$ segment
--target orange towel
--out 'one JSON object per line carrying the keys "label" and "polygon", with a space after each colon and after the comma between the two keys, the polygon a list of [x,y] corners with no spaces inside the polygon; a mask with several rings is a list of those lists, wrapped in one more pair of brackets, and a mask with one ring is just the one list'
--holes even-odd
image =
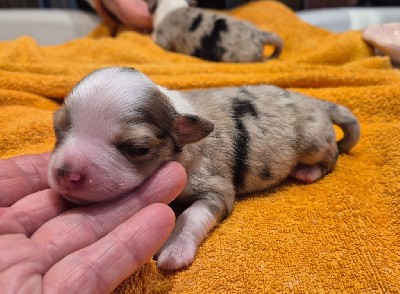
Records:
{"label": "orange towel", "polygon": [[349,154],[340,156],[335,171],[312,185],[284,184],[274,190],[239,201],[232,215],[218,227],[202,245],[195,261],[188,269],[172,274],[161,273],[156,268],[154,262],[150,262],[124,282],[116,291],[123,293],[305,293],[342,292],[359,293],[398,293],[400,286],[400,101],[400,71],[391,68],[388,57],[375,57],[371,48],[363,42],[359,30],[334,34],[304,23],[289,9],[275,1],[259,1],[239,8],[228,13],[252,22],[261,28],[278,33],[286,41],[282,56],[277,60],[254,64],[222,64],[206,62],[195,58],[165,51],[154,44],[149,36],[127,31],[120,31],[115,38],[110,38],[108,30],[102,25],[88,37],[72,41],[62,45],[40,47],[28,36],[0,44],[0,153],[2,158],[27,153],[37,153],[51,150],[54,140],[52,129],[52,112],[59,107],[58,103],[84,75],[97,68],[114,65],[132,66],[149,75],[154,81],[170,88],[183,89],[218,86],[267,83],[277,85],[348,106],[359,117],[362,127],[361,141]]}

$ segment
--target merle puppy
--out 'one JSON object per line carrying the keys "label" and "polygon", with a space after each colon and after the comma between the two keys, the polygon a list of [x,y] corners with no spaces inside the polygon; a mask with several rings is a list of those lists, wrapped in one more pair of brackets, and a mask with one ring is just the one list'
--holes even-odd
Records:
{"label": "merle puppy", "polygon": [[[266,189],[291,176],[302,182],[312,183],[333,170],[339,153],[349,151],[359,140],[360,128],[356,117],[345,107],[267,85],[217,88],[183,92],[168,90],[156,85],[145,75],[131,68],[114,67],[97,70],[86,77],[68,95],[62,108],[54,114],[54,125],[57,141],[49,166],[49,182],[51,187],[71,201],[79,204],[105,201],[126,195],[139,186],[163,164],[169,161],[178,161],[185,167],[188,177],[187,185],[176,201],[188,207],[178,217],[174,231],[158,253],[158,267],[171,270],[179,269],[188,265],[193,261],[198,247],[213,227],[232,212],[236,195],[246,194]],[[344,137],[336,143],[333,124],[339,125],[344,130]]]}
{"label": "merle puppy", "polygon": [[283,42],[279,36],[273,33],[260,30],[253,25],[247,22],[199,8],[189,7],[187,0],[153,0],[148,4],[152,7],[153,15],[153,32],[152,37],[155,42],[166,50],[174,51],[212,61],[233,62],[255,62],[264,60],[263,51],[265,45],[275,46],[273,54],[268,58],[274,58],[279,56],[282,50]]}

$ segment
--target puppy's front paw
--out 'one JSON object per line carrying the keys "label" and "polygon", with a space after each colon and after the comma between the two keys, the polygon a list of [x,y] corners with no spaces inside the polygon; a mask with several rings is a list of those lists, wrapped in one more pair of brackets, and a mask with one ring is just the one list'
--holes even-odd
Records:
{"label": "puppy's front paw", "polygon": [[164,270],[177,270],[186,267],[191,264],[194,260],[197,250],[197,246],[191,242],[187,241],[177,240],[175,242],[167,243],[160,249],[157,260],[157,267]]}

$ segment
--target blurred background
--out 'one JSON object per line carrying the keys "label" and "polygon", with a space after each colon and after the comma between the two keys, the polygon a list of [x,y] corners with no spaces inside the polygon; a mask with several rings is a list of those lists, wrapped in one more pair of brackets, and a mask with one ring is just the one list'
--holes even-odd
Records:
{"label": "blurred background", "polygon": [[0,8],[60,8],[83,9],[89,9],[89,5],[83,0],[26,0],[0,0]]}
{"label": "blurred background", "polygon": [[[295,10],[310,9],[317,8],[336,7],[361,6],[395,6],[400,5],[400,0],[283,0],[284,3]],[[0,0],[0,8],[66,8],[88,10],[92,10],[84,0]],[[246,2],[245,0],[223,0],[219,1],[215,0],[200,0],[198,1],[203,7],[226,8],[231,8]]]}
{"label": "blurred background", "polygon": [[[83,0],[0,0],[0,41],[11,40],[23,36],[31,36],[39,45],[52,45],[59,44],[88,35],[101,21],[87,2]],[[334,32],[342,32],[348,30],[357,30],[362,29],[369,25],[381,23],[400,22],[400,0],[281,0],[288,6],[294,10],[300,18],[309,23]],[[197,0],[200,6],[221,9],[229,9],[249,1],[241,0]]]}

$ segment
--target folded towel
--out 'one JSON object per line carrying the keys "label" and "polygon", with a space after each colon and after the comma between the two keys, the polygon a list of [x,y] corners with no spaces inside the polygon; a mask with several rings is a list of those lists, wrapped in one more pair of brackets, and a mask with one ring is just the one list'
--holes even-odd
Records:
{"label": "folded towel", "polygon": [[[151,261],[120,285],[116,292],[127,293],[241,293],[307,292],[396,293],[400,288],[400,146],[400,72],[392,68],[388,57],[374,57],[372,49],[363,41],[359,30],[334,34],[302,22],[293,12],[278,2],[261,1],[251,3],[230,12],[235,17],[248,20],[261,28],[278,34],[286,41],[283,53],[278,60],[252,64],[223,64],[207,62],[192,57],[164,51],[152,42],[150,36],[128,31],[121,31],[112,39],[106,26],[101,26],[89,36],[56,46],[38,46],[32,38],[24,37],[0,44],[0,154],[2,158],[25,153],[37,153],[51,150],[54,140],[52,129],[52,113],[76,82],[91,71],[101,67],[116,65],[132,66],[147,74],[156,82],[164,86],[177,89],[264,83],[276,85],[348,106],[358,117],[362,126],[361,142],[348,154],[340,156],[335,171],[314,184],[285,183],[273,190],[238,201],[233,214],[213,231],[210,236],[202,245],[194,262],[188,269],[175,273],[161,273]],[[264,54],[269,55],[269,47]]]}

